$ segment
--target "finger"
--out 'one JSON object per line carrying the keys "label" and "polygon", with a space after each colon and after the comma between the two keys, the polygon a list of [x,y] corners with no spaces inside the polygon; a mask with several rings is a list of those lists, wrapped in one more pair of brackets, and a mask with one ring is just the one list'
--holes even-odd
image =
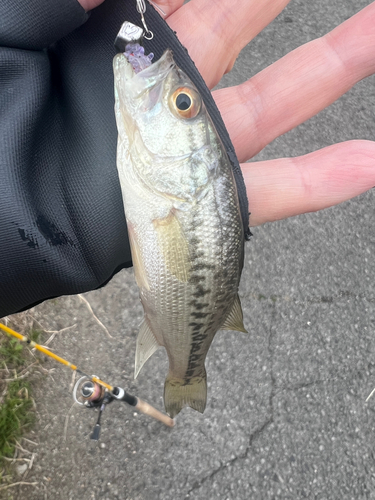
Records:
{"label": "finger", "polygon": [[248,160],[274,139],[313,116],[333,102],[360,80],[375,72],[375,2],[325,36],[296,49],[243,84],[236,87],[215,91],[214,96],[230,135],[240,161]]}
{"label": "finger", "polygon": [[230,70],[242,48],[278,15],[290,0],[239,0],[235,1],[217,0],[191,0],[167,19],[168,24],[176,32],[182,44],[188,49],[189,53],[209,88],[214,87],[220,80],[224,73]]}
{"label": "finger", "polygon": [[375,186],[375,142],[367,141],[349,141],[328,147],[300,157],[241,164],[248,195],[250,210],[250,227],[308,212],[314,212],[335,205],[360,194]]}
{"label": "finger", "polygon": [[165,19],[174,12],[182,6],[184,2],[184,0],[148,0],[156,9],[159,13]]}
{"label": "finger", "polygon": [[105,0],[78,0],[78,1],[85,10],[86,11],[88,11],[100,5]]}

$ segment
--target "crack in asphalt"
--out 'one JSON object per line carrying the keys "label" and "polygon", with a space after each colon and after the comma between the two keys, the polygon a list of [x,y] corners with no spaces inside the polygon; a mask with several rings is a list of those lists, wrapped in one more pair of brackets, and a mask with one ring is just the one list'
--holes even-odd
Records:
{"label": "crack in asphalt", "polygon": [[306,382],[302,382],[294,384],[290,386],[280,386],[277,388],[277,392],[279,393],[283,391],[293,391],[309,387],[320,384],[324,384],[328,380],[333,380],[331,379],[318,379],[312,381]]}
{"label": "crack in asphalt", "polygon": [[329,304],[347,301],[351,299],[372,303],[375,303],[375,297],[368,296],[364,293],[354,293],[348,290],[340,290],[336,295],[318,295],[306,296],[280,295],[275,294],[265,295],[262,293],[248,293],[242,296],[244,301],[246,299],[252,300],[265,301],[270,300],[273,302],[291,302],[295,304],[307,303],[310,304],[328,303]]}
{"label": "crack in asphalt", "polygon": [[276,316],[276,305],[271,303],[272,310],[267,349],[269,354],[271,387],[269,399],[269,416],[261,426],[257,428],[250,434],[248,444],[244,452],[221,465],[206,476],[199,482],[195,482],[185,496],[186,499],[190,498],[190,494],[194,491],[201,488],[206,482],[210,480],[218,474],[238,461],[243,460],[247,458],[254,441],[274,422],[274,409],[273,400],[276,393],[276,380],[273,371],[274,357],[272,343],[275,336],[274,328]]}
{"label": "crack in asphalt", "polygon": [[273,422],[273,415],[265,421],[265,422],[250,435],[249,442],[245,450],[242,454],[237,456],[221,465],[221,466],[214,470],[200,481],[195,483],[186,494],[185,498],[189,498],[191,493],[196,490],[200,488],[208,481],[223,470],[231,466],[238,460],[246,459],[251,448],[254,440]]}

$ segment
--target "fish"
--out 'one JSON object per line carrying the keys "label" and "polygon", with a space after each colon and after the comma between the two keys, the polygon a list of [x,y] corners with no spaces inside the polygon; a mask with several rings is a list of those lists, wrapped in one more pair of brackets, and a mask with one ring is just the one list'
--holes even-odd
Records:
{"label": "fish", "polygon": [[135,71],[124,53],[116,54],[113,63],[115,90],[115,114],[118,131],[117,164],[135,276],[144,312],[136,343],[135,378],[145,363],[161,345],[168,354],[169,368],[164,387],[164,401],[166,412],[173,418],[187,405],[203,414],[206,406],[207,392],[205,358],[216,333],[220,329],[235,330],[246,333],[238,291],[244,258],[244,234],[236,185],[229,159],[197,88],[189,78],[176,64],[171,50],[166,50],[159,60],[142,69]]}

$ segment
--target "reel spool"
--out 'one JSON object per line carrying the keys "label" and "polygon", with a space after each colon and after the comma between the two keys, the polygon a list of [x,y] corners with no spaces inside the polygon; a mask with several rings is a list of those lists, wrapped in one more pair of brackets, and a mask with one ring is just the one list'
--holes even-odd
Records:
{"label": "reel spool", "polygon": [[76,403],[87,408],[97,408],[99,411],[97,421],[94,427],[93,432],[90,439],[98,441],[101,429],[101,416],[106,406],[113,401],[114,397],[107,389],[92,380],[92,378],[99,379],[94,374],[91,379],[88,375],[83,375],[76,383],[73,390],[73,397]]}
{"label": "reel spool", "polygon": [[95,382],[94,382],[87,376],[82,376],[76,383],[73,390],[73,397],[75,402],[82,406],[90,407],[94,407],[101,406],[105,396],[106,389]]}

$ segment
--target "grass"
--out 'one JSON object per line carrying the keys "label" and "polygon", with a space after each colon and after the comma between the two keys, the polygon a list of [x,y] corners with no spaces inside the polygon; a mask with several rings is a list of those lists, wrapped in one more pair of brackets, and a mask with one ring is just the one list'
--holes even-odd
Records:
{"label": "grass", "polygon": [[[6,457],[14,457],[17,443],[23,434],[30,429],[35,419],[35,412],[33,411],[35,404],[32,398],[32,385],[30,385],[30,378],[37,361],[26,346],[15,339],[9,337],[0,330],[0,464],[5,466]],[[42,331],[33,328],[33,322],[27,316],[27,312],[12,316],[10,326],[35,341],[39,341]]]}
{"label": "grass", "polygon": [[0,357],[2,368],[5,368],[9,366],[16,368],[22,366],[25,361],[23,354],[23,346],[20,342],[15,339],[7,339],[2,344],[0,348]]}
{"label": "grass", "polygon": [[33,401],[30,396],[30,384],[23,379],[21,380],[15,380],[8,384],[7,389],[7,393],[1,406],[0,411],[0,459],[13,456],[15,450],[16,442],[22,435],[33,423],[35,418],[35,414],[32,410],[33,406]]}

